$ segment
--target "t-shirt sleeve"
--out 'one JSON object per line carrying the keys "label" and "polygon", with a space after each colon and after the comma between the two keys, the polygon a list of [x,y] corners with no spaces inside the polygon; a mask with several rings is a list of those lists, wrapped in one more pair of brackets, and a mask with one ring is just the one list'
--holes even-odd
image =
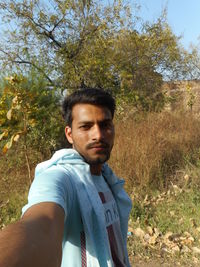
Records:
{"label": "t-shirt sleeve", "polygon": [[22,209],[22,216],[26,211],[27,209],[36,204],[43,202],[53,202],[59,205],[64,209],[65,215],[69,214],[74,195],[74,191],[68,174],[66,173],[60,168],[56,166],[52,166],[52,167],[46,170],[41,174],[34,178],[33,182],[30,188],[28,196],[28,202]]}

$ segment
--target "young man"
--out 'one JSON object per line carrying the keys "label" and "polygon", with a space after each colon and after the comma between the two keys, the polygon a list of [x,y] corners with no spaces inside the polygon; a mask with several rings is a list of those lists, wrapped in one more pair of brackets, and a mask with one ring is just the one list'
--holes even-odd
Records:
{"label": "young man", "polygon": [[131,202],[123,188],[124,182],[116,177],[106,163],[110,156],[114,141],[114,130],[113,119],[115,108],[115,102],[111,95],[101,90],[93,89],[83,89],[75,92],[66,98],[63,104],[63,112],[66,122],[65,135],[72,148],[57,151],[50,160],[39,164],[36,168],[35,177],[29,192],[28,203],[23,209],[23,215],[21,220],[15,224],[9,226],[0,233],[0,267],[81,267],[130,267],[126,243],[128,218],[131,207]]}

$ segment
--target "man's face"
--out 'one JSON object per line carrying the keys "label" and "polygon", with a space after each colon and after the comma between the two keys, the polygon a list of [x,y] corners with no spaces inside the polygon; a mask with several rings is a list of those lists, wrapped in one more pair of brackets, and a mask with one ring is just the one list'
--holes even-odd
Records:
{"label": "man's face", "polygon": [[72,110],[72,127],[67,126],[65,130],[66,136],[68,140],[72,145],[75,150],[76,150],[84,157],[85,161],[91,165],[100,165],[109,159],[111,150],[113,146],[114,140],[114,127],[110,110],[105,107],[88,104],[76,104]]}

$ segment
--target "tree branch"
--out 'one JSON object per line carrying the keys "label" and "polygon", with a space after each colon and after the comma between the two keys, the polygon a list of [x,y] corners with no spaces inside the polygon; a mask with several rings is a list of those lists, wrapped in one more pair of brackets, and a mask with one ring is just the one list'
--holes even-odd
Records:
{"label": "tree branch", "polygon": [[52,80],[42,69],[32,62],[27,60],[22,59],[19,55],[16,55],[16,59],[17,58],[20,60],[14,59],[11,57],[9,52],[6,52],[2,49],[0,49],[0,53],[1,52],[7,56],[9,61],[13,63],[20,64],[24,64],[33,66],[33,67],[43,74],[48,81],[53,85],[55,85],[55,84]]}

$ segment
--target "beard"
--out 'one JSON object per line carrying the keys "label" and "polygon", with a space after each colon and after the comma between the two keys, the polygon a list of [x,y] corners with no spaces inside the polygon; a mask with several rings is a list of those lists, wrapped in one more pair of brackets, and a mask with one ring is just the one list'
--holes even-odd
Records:
{"label": "beard", "polygon": [[[74,143],[74,147],[84,159],[86,163],[87,163],[90,165],[97,165],[105,163],[108,159],[109,160],[111,152],[113,145],[110,146],[108,143],[104,142],[94,142],[87,145],[86,144],[85,151],[86,151],[85,153],[80,151],[76,146]],[[104,151],[98,151],[94,156],[90,155],[90,150],[97,146],[105,148],[102,150]]]}
{"label": "beard", "polygon": [[96,165],[105,163],[110,157],[110,152],[106,153],[103,153],[98,155],[94,158],[89,156],[90,155],[82,155],[85,161],[86,162],[90,165]]}

